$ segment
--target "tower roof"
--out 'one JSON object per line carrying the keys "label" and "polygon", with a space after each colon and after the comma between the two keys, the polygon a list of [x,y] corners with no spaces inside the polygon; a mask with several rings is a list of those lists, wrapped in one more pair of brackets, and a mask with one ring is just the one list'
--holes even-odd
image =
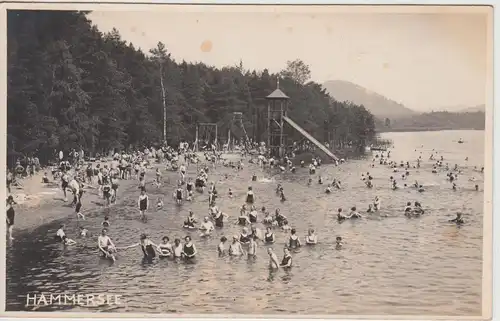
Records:
{"label": "tower roof", "polygon": [[276,90],[271,93],[271,94],[266,97],[266,99],[281,99],[285,100],[290,98],[285,94],[278,88]]}

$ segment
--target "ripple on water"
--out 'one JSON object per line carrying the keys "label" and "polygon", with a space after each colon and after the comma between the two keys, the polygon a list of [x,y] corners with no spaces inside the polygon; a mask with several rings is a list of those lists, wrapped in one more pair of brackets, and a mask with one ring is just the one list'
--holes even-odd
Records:
{"label": "ripple on water", "polygon": [[[153,201],[162,196],[166,203],[165,210],[150,213],[147,225],[139,221],[136,206],[137,186],[121,191],[121,203],[107,211],[99,208],[88,212],[85,226],[97,235],[104,215],[109,215],[112,222],[110,234],[119,247],[137,242],[140,233],[147,232],[156,243],[166,234],[172,239],[192,235],[200,254],[195,265],[189,265],[163,260],[150,265],[141,264],[142,253],[136,248],[120,252],[116,264],[98,258],[94,240],[80,240],[78,245],[64,250],[52,242],[60,220],[39,228],[29,235],[19,233],[7,254],[7,309],[12,310],[25,309],[23,295],[30,292],[73,291],[84,293],[119,293],[126,305],[118,307],[105,306],[92,308],[72,307],[75,312],[84,311],[166,313],[323,314],[422,314],[447,315],[480,314],[481,303],[483,193],[463,189],[453,192],[443,173],[438,175],[430,173],[431,166],[426,159],[433,148],[446,149],[445,162],[464,164],[465,157],[469,156],[468,170],[458,181],[460,187],[473,184],[465,180],[474,175],[482,186],[482,174],[470,171],[473,166],[483,166],[482,132],[465,132],[415,133],[390,133],[396,147],[392,155],[393,160],[413,160],[421,153],[425,164],[418,170],[412,170],[407,183],[411,184],[417,179],[427,187],[423,194],[410,189],[390,190],[389,177],[402,175],[380,166],[369,168],[370,160],[351,161],[338,168],[323,165],[318,172],[326,181],[335,177],[343,182],[344,188],[326,197],[315,176],[311,188],[306,183],[309,176],[306,170],[299,170],[296,175],[268,175],[249,165],[240,173],[222,167],[218,189],[222,196],[217,205],[231,216],[223,231],[217,230],[212,237],[201,240],[196,232],[181,229],[182,223],[191,208],[200,219],[207,212],[206,195],[197,194],[193,203],[177,207],[171,198],[173,187],[149,188],[148,193]],[[251,262],[243,258],[220,258],[215,254],[219,238],[239,233],[239,227],[234,224],[248,185],[254,186],[258,207],[265,206],[272,211],[279,207],[302,237],[308,228],[316,228],[321,243],[314,247],[305,247],[294,253],[294,268],[290,271],[270,272],[264,246],[259,247],[257,260]],[[335,219],[337,208],[356,206],[361,212],[376,195],[382,199],[381,216],[339,224]],[[400,214],[406,202],[420,200],[427,210],[426,215],[418,219],[407,219]],[[458,211],[466,212],[467,224],[459,228],[447,222]],[[369,172],[374,176],[375,189],[370,190],[363,187],[361,172]],[[277,182],[284,186],[288,201],[281,203],[273,190]],[[278,243],[273,246],[280,256],[286,238],[286,233],[275,231]],[[74,217],[65,220],[69,235],[77,235]],[[342,236],[345,242],[343,250],[335,250],[335,236]],[[451,144],[458,137],[463,137],[467,144]],[[229,200],[226,196],[229,187],[233,190],[234,198]],[[258,174],[258,182],[250,182],[253,172]],[[425,148],[413,151],[424,143]]]}

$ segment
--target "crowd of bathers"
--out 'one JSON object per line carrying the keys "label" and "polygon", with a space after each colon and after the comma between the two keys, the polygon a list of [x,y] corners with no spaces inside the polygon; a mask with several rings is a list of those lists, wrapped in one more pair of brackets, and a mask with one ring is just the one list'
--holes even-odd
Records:
{"label": "crowd of bathers", "polygon": [[[236,224],[242,227],[240,235],[221,236],[217,251],[221,255],[256,257],[259,244],[266,246],[270,261],[270,268],[292,267],[292,251],[304,245],[314,245],[318,243],[318,237],[313,228],[309,229],[302,241],[295,228],[291,227],[287,217],[277,207],[272,215],[264,205],[257,211],[256,199],[252,186],[248,187],[245,200],[234,223],[229,222],[230,216],[217,207],[217,199],[221,197],[214,180],[208,184],[209,173],[220,165],[238,171],[244,170],[244,158],[249,157],[249,163],[256,169],[260,168],[263,173],[277,172],[276,176],[286,171],[296,173],[296,168],[291,157],[279,159],[262,154],[252,155],[247,148],[242,148],[239,161],[229,161],[223,158],[223,154],[212,147],[204,151],[203,158],[189,148],[189,144],[183,142],[177,150],[167,146],[159,150],[151,149],[129,153],[114,154],[112,162],[105,164],[79,161],[72,164],[64,160],[52,169],[52,181],[60,180],[65,202],[69,191],[72,195],[71,207],[74,207],[79,227],[80,237],[91,237],[89,231],[80,223],[86,220],[82,200],[86,189],[95,189],[100,198],[104,199],[103,207],[109,207],[116,204],[120,180],[134,180],[138,182],[139,194],[137,204],[140,220],[147,223],[147,214],[151,209],[149,197],[146,192],[147,182],[151,182],[157,188],[162,187],[162,175],[160,167],[165,165],[166,170],[178,173],[176,188],[172,195],[178,205],[194,201],[194,193],[208,194],[208,214],[199,222],[191,210],[183,223],[183,229],[199,231],[200,238],[210,237],[214,229],[223,229],[226,224]],[[165,236],[156,244],[144,233],[140,235],[138,242],[127,246],[116,247],[108,234],[111,223],[107,214],[102,223],[102,229],[97,239],[97,246],[101,255],[114,261],[118,251],[136,247],[140,247],[144,255],[144,260],[150,261],[158,257],[192,261],[197,257],[197,250],[191,236],[184,237],[184,244],[180,238],[175,238],[172,245],[169,237]],[[416,179],[413,184],[405,183],[411,177],[418,175],[423,161],[421,154],[413,163],[392,161],[390,151],[386,153],[376,153],[369,167],[383,166],[391,171],[389,179],[391,189],[413,188],[423,194],[426,188]],[[434,150],[429,159],[432,164],[431,173],[438,174],[444,171],[452,189],[457,190],[457,181],[463,172],[457,163],[452,169],[445,161],[443,156],[436,160]],[[288,234],[283,259],[279,261],[271,245],[277,241],[274,232],[277,228]],[[423,215],[427,212],[418,200],[407,202],[402,210],[405,217],[414,218]],[[329,179],[317,174],[318,186],[326,184],[325,193],[330,194],[343,188],[340,180],[336,178]],[[321,164],[321,158],[313,157],[308,165],[303,161],[299,163],[301,168],[307,168],[310,175],[307,181],[308,186],[313,186],[313,178]],[[337,220],[341,222],[365,217],[353,205],[347,215],[340,207],[337,212]],[[7,201],[7,217],[9,236],[12,240],[12,227],[14,223],[14,200],[10,195]],[[56,234],[56,239],[66,245],[72,245],[77,242],[67,237],[63,223]],[[372,215],[381,211],[381,202],[379,197],[375,195],[373,202],[369,204],[365,215]],[[366,188],[376,190],[373,175],[368,171],[361,174],[361,179]],[[276,194],[282,203],[287,201],[283,185],[279,183],[276,188]],[[457,217],[449,221],[458,224],[465,224],[462,213],[457,213]],[[341,249],[343,245],[342,236],[336,236],[335,249]],[[156,210],[162,210],[165,201],[159,197],[156,202]],[[48,184],[51,180],[45,172],[41,183]],[[334,166],[341,166],[345,159],[334,160]],[[260,231],[256,224],[260,221],[265,227],[265,232]],[[189,167],[197,167],[192,178],[188,171]],[[226,193],[229,199],[233,199],[233,192],[230,188]],[[469,178],[475,184],[473,190],[478,191],[479,187],[474,178]],[[147,174],[156,165],[152,180]],[[475,172],[483,173],[485,168],[474,167]],[[257,181],[257,175],[253,173],[252,182]],[[230,244],[225,246],[230,238]]]}

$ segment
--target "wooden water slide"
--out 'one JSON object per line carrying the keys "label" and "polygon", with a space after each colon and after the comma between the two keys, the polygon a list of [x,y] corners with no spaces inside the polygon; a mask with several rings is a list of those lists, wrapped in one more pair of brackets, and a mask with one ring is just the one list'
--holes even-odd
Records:
{"label": "wooden water slide", "polygon": [[283,118],[286,122],[300,133],[319,148],[321,150],[330,157],[334,160],[337,161],[340,159],[332,153],[327,147],[322,144],[311,135],[302,128],[292,120],[285,116]]}

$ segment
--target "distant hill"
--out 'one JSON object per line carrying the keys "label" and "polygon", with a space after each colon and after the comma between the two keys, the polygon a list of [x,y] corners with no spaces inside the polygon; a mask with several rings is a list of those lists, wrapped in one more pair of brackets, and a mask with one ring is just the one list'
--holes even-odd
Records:
{"label": "distant hill", "polygon": [[389,99],[384,96],[353,83],[347,81],[337,80],[330,81],[326,81],[322,86],[336,101],[350,101],[358,105],[362,105],[376,117],[381,118],[391,118],[389,119],[412,116],[418,114],[418,113],[408,108],[401,104]]}

